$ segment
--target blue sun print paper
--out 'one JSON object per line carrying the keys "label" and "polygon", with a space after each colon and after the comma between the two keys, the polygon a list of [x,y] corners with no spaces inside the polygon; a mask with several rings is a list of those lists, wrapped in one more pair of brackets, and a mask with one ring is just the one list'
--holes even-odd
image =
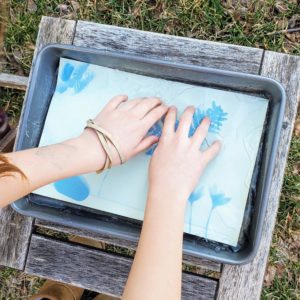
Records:
{"label": "blue sun print paper", "polygon": [[[57,143],[80,134],[85,126],[86,120],[95,116],[112,97],[118,94],[126,94],[131,98],[147,96],[157,96],[162,98],[165,103],[176,106],[179,113],[175,126],[176,130],[180,116],[186,106],[192,105],[196,107],[189,133],[190,137],[206,115],[211,121],[208,135],[201,147],[203,151],[217,139],[222,141],[222,149],[219,155],[208,167],[188,200],[186,208],[185,232],[212,240],[222,242],[233,246],[237,244],[255,161],[264,123],[268,103],[266,99],[235,92],[231,92],[139,75],[62,58],[60,62],[57,84],[47,116],[41,139],[40,146]],[[95,173],[76,176],[50,184],[35,191],[34,193],[139,220],[143,219],[148,186],[147,179],[147,171],[149,162],[156,149],[156,145],[123,165],[106,171],[99,175]],[[160,136],[162,132],[163,119],[150,129],[148,134]]]}

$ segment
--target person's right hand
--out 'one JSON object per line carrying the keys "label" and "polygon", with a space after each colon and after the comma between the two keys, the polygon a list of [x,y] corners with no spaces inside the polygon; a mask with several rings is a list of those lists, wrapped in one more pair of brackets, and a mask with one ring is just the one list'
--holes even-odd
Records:
{"label": "person's right hand", "polygon": [[206,117],[199,126],[192,137],[188,137],[194,111],[194,107],[188,107],[182,115],[180,119],[179,125],[175,133],[175,124],[177,111],[175,107],[171,107],[166,115],[162,135],[150,163],[149,174],[149,179],[150,191],[160,194],[162,198],[171,194],[174,198],[186,201],[196,186],[200,176],[209,162],[216,156],[219,151],[221,146],[220,142],[214,142],[205,152],[200,151],[200,147],[208,132],[210,121]]}

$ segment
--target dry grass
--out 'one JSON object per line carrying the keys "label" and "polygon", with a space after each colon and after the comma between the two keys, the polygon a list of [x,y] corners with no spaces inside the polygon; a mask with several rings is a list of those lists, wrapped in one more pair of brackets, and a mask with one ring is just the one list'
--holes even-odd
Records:
{"label": "dry grass", "polygon": [[0,267],[0,300],[27,300],[29,297],[37,292],[43,281],[43,280],[36,277],[29,276],[24,273],[8,268]]}

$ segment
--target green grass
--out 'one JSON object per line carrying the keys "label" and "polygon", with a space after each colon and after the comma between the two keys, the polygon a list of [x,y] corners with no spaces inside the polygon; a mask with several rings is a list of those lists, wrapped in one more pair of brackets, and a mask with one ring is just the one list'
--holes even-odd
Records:
{"label": "green grass", "polygon": [[300,268],[299,256],[300,250],[300,225],[299,221],[300,211],[300,161],[300,137],[295,134],[292,139],[286,171],[284,179],[280,204],[275,231],[273,236],[273,240],[269,258],[269,268],[275,267],[276,273],[271,284],[267,284],[263,290],[263,299],[300,299],[300,284],[299,280]]}
{"label": "green grass", "polygon": [[[27,1],[17,0],[11,0],[11,19],[7,25],[7,34],[5,40],[5,59],[4,69],[12,73],[25,74],[29,73],[39,22],[42,15],[85,20],[175,35],[262,48],[270,50],[300,55],[300,31],[294,34],[281,32],[289,27],[300,27],[300,6],[296,0],[283,1],[267,0],[242,1],[192,0],[130,0],[126,1],[118,0],[79,0],[77,7],[72,6],[71,1],[43,0],[36,1],[37,7],[31,11],[27,9]],[[299,223],[300,207],[300,181],[299,177],[300,161],[300,136],[299,131],[293,138],[285,177],[275,231],[269,259],[269,270],[275,269],[276,275],[266,282],[262,295],[262,299],[299,299],[299,275],[300,271],[299,260],[300,247],[299,243],[300,227]],[[7,89],[0,89],[0,106],[6,107],[10,116],[14,119],[18,119],[23,96],[23,92],[17,92]],[[9,278],[20,275],[9,269],[4,270],[0,269],[0,277]],[[241,4],[229,5],[236,2],[245,3]]]}
{"label": "green grass", "polygon": [[3,108],[7,113],[10,119],[11,120],[16,124],[20,116],[22,105],[25,93],[20,91],[12,90],[13,89],[0,88],[0,108]]}
{"label": "green grass", "polygon": [[39,289],[43,281],[43,279],[27,275],[19,271],[9,268],[5,268],[0,266],[0,300],[26,300],[32,295],[36,293]]}
{"label": "green grass", "polygon": [[[288,22],[292,17],[300,13],[300,6],[294,1],[280,1],[285,3],[278,8],[277,1],[272,0],[262,1],[247,1],[251,4],[244,6],[240,5],[232,6],[221,4],[231,1],[203,0],[176,1],[164,0],[134,0],[122,1],[106,0],[92,1],[80,0],[78,9],[74,9],[70,1],[45,0],[37,1],[37,10],[31,13],[26,8],[26,1],[11,0],[11,21],[8,25],[5,43],[6,51],[12,62],[8,63],[7,70],[21,70],[28,74],[30,68],[33,49],[37,34],[39,21],[42,15],[59,16],[74,19],[80,19],[133,28],[190,37],[257,47],[296,54],[300,54],[300,41],[291,41],[291,37],[283,33],[275,34],[269,34],[287,28]],[[65,7],[61,7],[61,3],[65,3]],[[18,65],[11,63],[16,60]]]}

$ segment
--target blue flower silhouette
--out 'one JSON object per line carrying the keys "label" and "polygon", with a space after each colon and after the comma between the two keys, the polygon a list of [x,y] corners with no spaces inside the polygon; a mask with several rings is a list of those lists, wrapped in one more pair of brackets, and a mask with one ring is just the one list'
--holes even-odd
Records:
{"label": "blue flower silhouette", "polygon": [[203,187],[197,187],[191,194],[188,199],[190,207],[189,220],[189,233],[191,233],[192,215],[193,208],[193,204],[197,201],[201,199],[204,193],[203,192]]}
{"label": "blue flower silhouette", "polygon": [[197,187],[191,194],[188,199],[189,203],[192,204],[197,201],[200,200],[200,199],[203,195],[203,187]]}
{"label": "blue flower silhouette", "polygon": [[223,193],[215,193],[211,192],[210,195],[211,196],[213,209],[217,207],[217,206],[221,206],[227,204],[231,199],[230,197],[226,197]]}
{"label": "blue flower silhouette", "polygon": [[94,77],[94,73],[88,71],[89,64],[85,63],[78,64],[76,67],[70,63],[66,63],[63,68],[61,72],[60,77],[57,84],[57,92],[62,93],[63,93],[70,88],[74,89],[75,94],[80,92],[91,82]]}
{"label": "blue flower silhouette", "polygon": [[214,187],[210,189],[210,197],[212,201],[212,206],[207,220],[205,234],[205,238],[207,238],[208,230],[209,225],[211,217],[213,212],[216,207],[225,205],[230,202],[231,198],[230,197],[226,197],[224,193],[218,191],[217,189],[218,188],[214,186]]}

